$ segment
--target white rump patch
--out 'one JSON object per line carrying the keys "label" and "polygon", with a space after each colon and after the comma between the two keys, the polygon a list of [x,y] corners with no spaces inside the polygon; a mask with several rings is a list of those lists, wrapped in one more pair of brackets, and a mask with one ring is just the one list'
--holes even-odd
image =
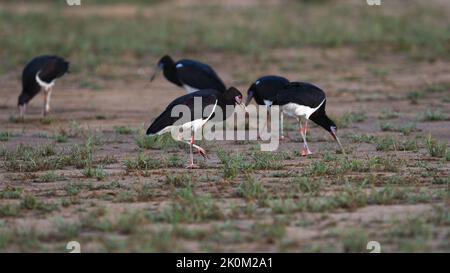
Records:
{"label": "white rump patch", "polygon": [[183,86],[189,95],[189,93],[192,93],[197,91],[200,89],[195,88],[185,84],[183,84]]}
{"label": "white rump patch", "polygon": [[53,82],[47,83],[45,81],[41,80],[39,76],[40,72],[40,70],[36,75],[36,77],[35,78],[39,85],[47,91],[53,87],[55,83],[55,80],[51,81]]}
{"label": "white rump patch", "polygon": [[304,105],[300,105],[295,103],[289,103],[285,105],[282,106],[282,111],[288,115],[294,117],[303,117],[307,119],[318,109],[322,106],[321,105],[325,102],[325,98],[316,108],[312,108]]}
{"label": "white rump patch", "polygon": [[271,107],[273,103],[273,101],[268,100],[264,100],[264,103],[266,107]]}
{"label": "white rump patch", "polygon": [[176,68],[180,68],[184,66],[182,65],[184,64],[180,63],[176,65]]}

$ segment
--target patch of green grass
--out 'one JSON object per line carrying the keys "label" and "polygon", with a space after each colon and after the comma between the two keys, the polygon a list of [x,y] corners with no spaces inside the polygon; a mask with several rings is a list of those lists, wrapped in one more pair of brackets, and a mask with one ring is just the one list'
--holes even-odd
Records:
{"label": "patch of green grass", "polygon": [[95,168],[93,168],[89,167],[83,170],[83,174],[84,176],[89,178],[94,177],[99,181],[103,180],[107,175],[107,173],[104,169],[103,166],[100,165]]}
{"label": "patch of green grass", "polygon": [[104,87],[103,86],[91,80],[85,80],[87,79],[83,80],[79,83],[79,88],[83,89],[96,90],[100,90]]}
{"label": "patch of green grass", "polygon": [[317,194],[323,187],[323,181],[319,180],[313,180],[308,177],[304,177],[296,176],[290,181],[295,185],[296,185],[301,192],[306,193]]}
{"label": "patch of green grass", "polygon": [[68,153],[64,151],[57,151],[52,145],[48,145],[33,147],[20,144],[15,151],[0,150],[0,157],[6,162],[3,162],[4,167],[9,171],[18,172],[31,172],[51,170],[56,170],[68,166],[74,166],[77,168],[91,168],[95,167],[95,164],[109,164],[118,161],[113,157],[107,156],[96,159],[94,159],[94,138],[89,137],[84,145],[74,145]]}
{"label": "patch of green grass", "polygon": [[427,110],[419,115],[419,120],[424,121],[442,121],[447,120],[449,119],[448,115],[445,114],[441,111],[443,110],[437,109],[438,110],[427,109]]}
{"label": "patch of green grass", "polygon": [[131,234],[137,232],[141,226],[147,222],[146,218],[143,214],[143,213],[139,211],[134,211],[136,212],[125,212],[121,214],[119,218],[113,225],[113,230],[117,231],[122,234]]}
{"label": "patch of green grass", "polygon": [[57,218],[55,221],[55,224],[57,232],[52,236],[55,236],[57,240],[70,240],[76,238],[77,238],[81,231],[81,228],[79,224],[72,222],[67,221],[62,218]]}
{"label": "patch of green grass", "polygon": [[18,172],[31,172],[43,170],[53,169],[57,167],[58,163],[57,159],[49,158],[57,153],[56,152],[53,146],[49,145],[34,147],[20,144],[15,151],[1,150],[0,157],[5,161],[3,164],[5,168],[9,171]]}
{"label": "patch of green grass", "polygon": [[56,120],[52,117],[43,117],[40,121],[41,124],[44,125],[49,125],[51,124]]}
{"label": "patch of green grass", "polygon": [[383,67],[369,67],[369,72],[376,77],[383,79],[391,73],[391,70],[389,68]]}
{"label": "patch of green grass", "polygon": [[36,147],[20,144],[19,144],[16,149],[17,150],[13,151],[3,150],[0,155],[3,159],[8,161],[11,160],[24,160],[31,157],[33,158],[42,157],[48,157],[56,154],[56,151],[53,146],[49,145],[45,145]]}
{"label": "patch of green grass", "polygon": [[143,184],[137,191],[137,200],[141,202],[145,202],[149,201],[153,198],[155,197],[155,188],[150,184]]}
{"label": "patch of green grass", "polygon": [[126,126],[118,126],[114,127],[114,130],[116,134],[124,135],[128,135],[133,134],[136,130],[130,127]]}
{"label": "patch of green grass", "polygon": [[361,109],[361,111],[353,112],[348,112],[342,115],[342,116],[335,119],[336,123],[339,128],[346,128],[350,126],[353,123],[361,122],[366,120],[367,119],[367,115],[364,110],[363,112]]}
{"label": "patch of green grass", "polygon": [[189,186],[192,182],[192,175],[184,173],[180,174],[166,174],[165,181],[165,183],[175,187],[185,187]]}
{"label": "patch of green grass", "polygon": [[426,145],[429,155],[433,157],[437,157],[441,158],[446,157],[448,156],[447,149],[447,144],[445,143],[441,143],[435,139],[434,139],[430,134],[426,140]]}
{"label": "patch of green grass", "polygon": [[379,114],[378,118],[384,120],[389,119],[393,119],[397,118],[401,116],[401,113],[392,109],[387,108],[383,108],[385,109],[382,109],[380,115]]}
{"label": "patch of green grass", "polygon": [[377,136],[366,134],[353,134],[346,136],[349,138],[354,142],[359,143],[374,143],[377,138]]}
{"label": "patch of green grass", "polygon": [[23,119],[18,116],[11,116],[13,115],[9,116],[8,120],[11,124],[12,123],[16,124],[24,122],[24,119]]}
{"label": "patch of green grass", "polygon": [[417,151],[419,147],[417,140],[400,140],[396,138],[389,136],[385,137],[376,138],[378,139],[375,141],[376,145],[376,149],[379,151]]}
{"label": "patch of green grass", "polygon": [[135,202],[135,196],[132,191],[128,190],[123,190],[125,191],[120,191],[117,195],[115,199],[115,202],[125,202],[123,203]]}
{"label": "patch of green grass", "polygon": [[[289,199],[283,201],[285,205],[281,208],[285,213],[294,211],[313,212],[329,212],[338,209],[343,209],[352,210],[369,205],[387,205],[405,203],[415,204],[420,203],[429,203],[433,198],[437,198],[429,194],[422,192],[417,192],[413,189],[407,189],[399,188],[396,186],[389,186],[379,189],[373,189],[369,191],[365,191],[362,185],[352,186],[354,185],[347,185],[340,191],[336,192],[331,195],[313,197],[310,195],[304,196],[297,201]],[[275,202],[273,200],[269,203],[272,209],[276,208],[276,209],[280,210],[279,202]]]}
{"label": "patch of green grass", "polygon": [[35,210],[43,212],[48,212],[53,211],[58,209],[58,205],[53,203],[47,203],[40,200],[34,196],[30,194],[26,194],[21,201],[20,205],[21,209],[30,210]]}
{"label": "patch of green grass", "polygon": [[239,173],[244,169],[246,168],[246,160],[244,156],[242,154],[238,153],[233,154],[225,152],[224,150],[220,149],[217,151],[217,155],[222,164],[221,169],[222,169],[223,177],[227,179],[232,179],[236,178]]}
{"label": "patch of green grass", "polygon": [[67,195],[70,196],[76,196],[81,192],[83,188],[81,184],[72,183],[68,183],[70,184],[65,185],[64,189]]}
{"label": "patch of green grass", "polygon": [[380,129],[383,131],[394,131],[396,130],[394,125],[392,123],[386,122],[384,123],[380,123]]}
{"label": "patch of green grass", "polygon": [[20,206],[12,204],[7,204],[3,205],[0,205],[0,217],[13,217],[17,216],[20,212]]}
{"label": "patch of green grass", "polygon": [[296,205],[293,199],[292,199],[275,198],[268,201],[269,206],[271,209],[273,213],[282,214],[288,214],[296,210]]}
{"label": "patch of green grass", "polygon": [[282,171],[278,172],[275,172],[270,175],[273,177],[279,178],[283,178],[290,177],[292,175],[291,172],[287,171],[282,172]]}
{"label": "patch of green grass", "polygon": [[167,160],[166,161],[168,167],[177,168],[183,167],[184,165],[184,164],[181,158],[175,154],[168,156]]}
{"label": "patch of green grass", "polygon": [[450,90],[450,83],[444,82],[442,83],[438,83],[430,84],[422,88],[422,91],[428,93],[440,93],[449,92]]}
{"label": "patch of green grass", "polygon": [[285,157],[286,155],[283,153],[265,152],[260,151],[256,152],[252,152],[250,156],[254,161],[254,163],[249,166],[251,169],[260,170],[276,170],[283,169],[284,165],[282,161]]}
{"label": "patch of green grass", "polygon": [[80,219],[81,228],[84,230],[89,231],[94,231],[109,232],[113,230],[113,222],[109,219],[104,216],[106,216],[108,212],[106,208],[102,207],[97,207],[90,211],[86,214],[81,216]]}
{"label": "patch of green grass", "polygon": [[237,177],[240,173],[247,172],[254,170],[279,170],[284,168],[283,161],[288,155],[285,153],[276,153],[256,151],[252,152],[250,155],[251,160],[247,159],[243,154],[237,153],[230,153],[220,149],[217,151],[217,155],[222,164],[222,169],[223,177],[227,179],[233,179]]}
{"label": "patch of green grass", "polygon": [[351,228],[349,229],[344,231],[339,234],[340,239],[338,240],[343,243],[342,244],[343,252],[348,253],[362,253],[367,252],[366,248],[367,244],[370,240],[369,240],[368,236],[364,230],[363,230]]}
{"label": "patch of green grass", "polygon": [[49,171],[39,177],[38,181],[44,183],[49,182],[53,182],[57,181],[64,180],[64,176],[63,178],[62,176],[57,174],[57,173],[53,171]]}
{"label": "patch of green grass", "polygon": [[415,123],[408,123],[398,126],[400,125],[395,125],[389,122],[383,122],[381,123],[380,124],[380,128],[382,131],[395,132],[401,132],[405,135],[409,135],[412,132],[417,131],[417,128]]}
{"label": "patch of green grass", "polygon": [[282,239],[286,233],[286,230],[285,225],[282,221],[278,220],[274,220],[273,223],[262,223],[256,222],[251,228],[251,232],[254,240],[259,242],[264,241],[270,243],[272,243],[278,241]]}
{"label": "patch of green grass", "polygon": [[24,189],[8,186],[1,191],[0,192],[0,199],[20,199],[22,195]]}
{"label": "patch of green grass", "polygon": [[401,200],[401,201],[406,199],[407,194],[406,190],[401,189],[396,186],[389,186],[385,187],[380,190],[374,190],[369,196],[369,203],[373,204],[377,204],[386,205],[392,204],[399,200]]}
{"label": "patch of green grass", "polygon": [[91,147],[90,148],[91,142],[90,144],[82,145],[73,145],[68,153],[61,157],[61,161],[63,165],[70,166],[74,166],[79,169],[87,167],[92,164],[93,156],[93,151]]}
{"label": "patch of green grass", "polygon": [[396,219],[389,228],[386,234],[390,241],[391,241],[397,245],[400,251],[409,252],[420,252],[427,251],[427,245],[432,242],[429,241],[433,238],[433,229],[431,225],[427,223],[425,217],[419,218],[409,218],[406,220],[401,221]]}
{"label": "patch of green grass", "polygon": [[3,131],[5,132],[0,132],[0,141],[1,141],[5,142],[9,140],[12,135],[10,132]]}
{"label": "patch of green grass", "polygon": [[148,156],[143,153],[139,153],[137,157],[134,159],[129,159],[125,160],[125,165],[126,169],[129,173],[131,171],[144,170],[149,170],[161,168],[164,166],[163,162],[150,156]]}
{"label": "patch of green grass", "polygon": [[66,143],[68,140],[68,136],[61,134],[57,134],[59,135],[54,136],[54,140],[58,143]]}
{"label": "patch of green grass", "polygon": [[367,159],[346,159],[340,158],[334,161],[319,160],[312,162],[309,166],[304,169],[303,176],[309,176],[313,175],[317,176],[332,175],[341,175],[350,172],[364,172],[362,173],[373,171],[396,171],[403,165],[403,161],[392,157],[387,158],[377,156]]}
{"label": "patch of green grass", "polygon": [[419,91],[412,91],[407,94],[407,98],[410,102],[412,104],[418,104],[419,100],[424,98],[425,96],[423,92]]}
{"label": "patch of green grass", "polygon": [[173,223],[184,222],[199,222],[207,220],[216,220],[221,219],[223,215],[220,209],[210,195],[197,195],[191,187],[186,187],[176,191],[172,199],[172,204],[160,213],[151,215],[152,219],[158,221],[164,221]]}
{"label": "patch of green grass", "polygon": [[249,175],[246,175],[245,180],[241,182],[236,191],[238,196],[241,197],[248,199],[253,199],[260,200],[265,198],[269,195],[265,189],[261,183],[262,182],[256,181],[254,177]]}
{"label": "patch of green grass", "polygon": [[136,143],[139,148],[144,149],[154,149],[158,150],[162,149],[165,150],[182,148],[184,144],[180,142],[175,140],[171,137],[171,134],[162,134],[164,135],[150,136],[144,135],[140,135],[136,137]]}

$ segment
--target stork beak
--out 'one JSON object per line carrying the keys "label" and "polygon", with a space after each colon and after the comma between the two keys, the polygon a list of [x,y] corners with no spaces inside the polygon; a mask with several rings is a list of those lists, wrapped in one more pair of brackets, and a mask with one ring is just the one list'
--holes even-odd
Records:
{"label": "stork beak", "polygon": [[253,93],[251,92],[250,91],[246,99],[245,106],[248,106],[253,98]]}
{"label": "stork beak", "polygon": [[158,64],[155,68],[154,72],[151,77],[150,80],[151,83],[156,77],[162,69],[163,68],[159,65]]}
{"label": "stork beak", "polygon": [[243,103],[241,103],[239,104],[244,111],[245,112],[247,113],[248,111],[245,104]]}
{"label": "stork beak", "polygon": [[330,128],[331,132],[331,133],[333,137],[337,142],[343,154],[346,155],[345,151],[341,142],[336,133],[336,127],[333,126]]}

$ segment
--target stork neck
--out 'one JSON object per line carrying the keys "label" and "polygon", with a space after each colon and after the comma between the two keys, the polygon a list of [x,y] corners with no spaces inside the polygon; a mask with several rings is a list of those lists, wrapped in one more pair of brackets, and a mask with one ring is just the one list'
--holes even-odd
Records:
{"label": "stork neck", "polygon": [[166,61],[163,65],[163,73],[167,80],[181,87],[183,86],[181,82],[179,80],[177,76],[175,63],[171,60],[170,61]]}

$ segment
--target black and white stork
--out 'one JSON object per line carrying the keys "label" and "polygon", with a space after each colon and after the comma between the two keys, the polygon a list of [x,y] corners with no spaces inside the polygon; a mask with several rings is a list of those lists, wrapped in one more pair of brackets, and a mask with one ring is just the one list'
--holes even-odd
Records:
{"label": "black and white stork", "polygon": [[193,60],[185,59],[175,62],[170,56],[166,55],[159,60],[150,81],[155,79],[158,73],[162,70],[164,75],[167,80],[178,86],[186,89],[187,93],[191,93],[203,89],[214,89],[221,92],[226,92],[226,86],[213,69],[209,65]]}
{"label": "black and white stork", "polygon": [[[309,148],[306,140],[306,136],[308,129],[308,120],[311,120],[318,125],[328,131],[337,142],[341,150],[345,154],[344,149],[337,135],[337,125],[326,115],[326,95],[324,91],[318,87],[312,84],[304,82],[291,82],[277,93],[276,104],[280,105],[281,109],[284,113],[297,119],[300,127],[300,133],[303,139],[304,145],[302,151],[302,155],[304,156],[312,154]],[[302,126],[302,118],[305,118],[305,127]]]}
{"label": "black and white stork", "polygon": [[22,93],[19,95],[18,102],[20,117],[23,118],[27,105],[31,99],[43,89],[45,94],[44,98],[43,115],[46,116],[50,110],[50,98],[56,79],[62,77],[65,73],[69,72],[69,62],[62,58],[57,56],[44,55],[32,59],[25,67],[22,74]]}
{"label": "black and white stork", "polygon": [[[234,113],[230,111],[226,111],[228,106],[232,106],[233,111],[236,105],[241,105],[245,110],[245,105],[243,104],[242,95],[240,91],[233,87],[229,87],[224,93],[213,89],[204,89],[181,96],[170,103],[167,107],[153,122],[145,133],[150,136],[163,134],[177,128],[181,127],[185,130],[190,130],[191,134],[190,141],[186,141],[179,138],[177,141],[182,141],[190,145],[190,163],[187,168],[195,168],[196,166],[193,161],[193,153],[192,149],[196,148],[201,155],[206,158],[206,153],[204,149],[194,143],[194,134],[204,126],[207,121],[213,119],[216,113],[220,108],[224,120]],[[183,105],[188,107],[190,111],[190,117],[183,117],[183,123],[176,123],[181,118],[177,117],[172,117],[172,110],[179,105]],[[194,109],[196,104],[193,102],[197,98],[201,98],[201,109]]]}
{"label": "black and white stork", "polygon": [[[283,77],[277,76],[263,76],[252,83],[247,92],[246,106],[254,99],[258,105],[265,105],[268,110],[275,102],[278,91],[284,88],[288,83],[289,85],[289,80]],[[281,139],[284,139],[283,126],[281,122],[280,135]],[[283,112],[281,112],[281,121],[283,121]],[[267,123],[267,118],[264,126],[264,128]]]}

